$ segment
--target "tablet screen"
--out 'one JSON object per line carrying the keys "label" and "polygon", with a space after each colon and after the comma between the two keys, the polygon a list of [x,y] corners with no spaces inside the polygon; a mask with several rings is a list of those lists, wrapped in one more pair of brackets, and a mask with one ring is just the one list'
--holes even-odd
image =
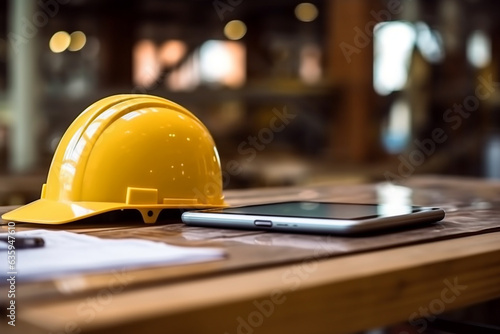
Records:
{"label": "tablet screen", "polygon": [[277,216],[292,217],[315,218],[340,219],[355,219],[396,216],[420,211],[419,207],[413,207],[409,205],[399,204],[352,204],[309,202],[286,202],[282,203],[276,203],[250,206],[239,208],[228,208],[217,210],[217,213],[224,213],[250,215]]}

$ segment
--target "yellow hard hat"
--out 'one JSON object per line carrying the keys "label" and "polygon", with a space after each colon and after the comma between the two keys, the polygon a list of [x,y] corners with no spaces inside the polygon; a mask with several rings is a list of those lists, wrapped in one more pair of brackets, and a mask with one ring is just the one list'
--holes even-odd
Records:
{"label": "yellow hard hat", "polygon": [[218,153],[213,140],[205,126],[189,111],[177,104],[163,98],[146,95],[118,95],[105,98],[88,107],[69,127],[62,138],[55,152],[46,183],[42,188],[41,199],[2,215],[3,220],[48,224],[62,224],[113,210],[126,209],[138,209],[146,223],[154,223],[162,209],[173,208],[201,208],[226,206],[222,190],[222,177]]}

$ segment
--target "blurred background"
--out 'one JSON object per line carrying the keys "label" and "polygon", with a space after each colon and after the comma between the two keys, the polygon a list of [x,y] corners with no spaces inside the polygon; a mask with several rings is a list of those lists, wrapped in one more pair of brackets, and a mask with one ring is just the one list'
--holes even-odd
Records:
{"label": "blurred background", "polygon": [[0,205],[21,204],[38,198],[53,154],[62,135],[73,119],[89,105],[105,96],[121,93],[146,93],[165,97],[185,106],[200,118],[212,133],[220,154],[226,189],[250,187],[315,184],[325,182],[348,183],[386,180],[400,182],[411,176],[426,173],[500,178],[500,96],[497,85],[500,55],[500,2],[491,0],[318,0],[307,2],[288,0],[120,0],[0,0]]}

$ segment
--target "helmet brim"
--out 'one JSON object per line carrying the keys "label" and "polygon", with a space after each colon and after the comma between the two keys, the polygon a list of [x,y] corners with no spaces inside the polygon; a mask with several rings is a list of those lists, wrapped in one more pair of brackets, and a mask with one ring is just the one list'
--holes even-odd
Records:
{"label": "helmet brim", "polygon": [[30,223],[55,225],[73,222],[100,214],[116,210],[129,209],[135,209],[141,211],[141,209],[194,209],[213,208],[228,207],[227,203],[223,202],[219,204],[184,204],[180,203],[174,204],[160,204],[128,205],[123,203],[103,202],[79,202],[57,201],[45,199],[39,199],[2,215],[1,218],[6,221],[23,222]]}
{"label": "helmet brim", "polygon": [[123,208],[123,203],[91,202],[61,202],[44,199],[40,199],[2,215],[2,219],[8,221],[22,222],[44,224],[62,224],[71,222],[103,213]]}

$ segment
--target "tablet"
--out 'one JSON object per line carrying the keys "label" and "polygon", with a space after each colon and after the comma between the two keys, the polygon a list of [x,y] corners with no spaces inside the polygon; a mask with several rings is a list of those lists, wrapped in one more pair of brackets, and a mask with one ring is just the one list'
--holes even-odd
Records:
{"label": "tablet", "polygon": [[266,230],[280,232],[294,232],[324,234],[341,234],[345,235],[420,224],[427,224],[441,220],[445,217],[445,212],[441,208],[415,206],[400,204],[364,204],[297,201],[273,203],[235,207],[210,209],[184,212],[181,219],[186,225],[225,228],[231,228],[257,230]]}

